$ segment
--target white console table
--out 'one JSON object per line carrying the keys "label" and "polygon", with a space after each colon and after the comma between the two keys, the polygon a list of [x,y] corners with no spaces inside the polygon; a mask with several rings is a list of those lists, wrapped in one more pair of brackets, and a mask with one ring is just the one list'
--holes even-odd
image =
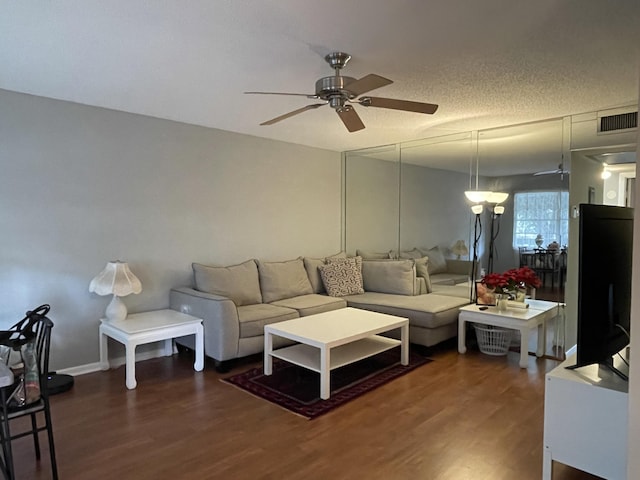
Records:
{"label": "white console table", "polygon": [[628,383],[617,376],[612,372],[596,365],[592,365],[573,370],[564,368],[575,364],[575,355],[571,355],[568,359],[546,375],[545,394],[544,427],[543,480],[551,480],[553,463],[556,461],[610,480],[626,479],[627,455]]}

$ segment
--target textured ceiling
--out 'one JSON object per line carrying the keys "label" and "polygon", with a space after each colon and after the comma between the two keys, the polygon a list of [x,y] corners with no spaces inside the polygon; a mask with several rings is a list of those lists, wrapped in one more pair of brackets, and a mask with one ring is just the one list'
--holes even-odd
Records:
{"label": "textured ceiling", "polygon": [[[447,0],[319,0],[164,0],[160,2],[137,0],[43,0],[0,3],[0,88],[339,151],[348,150],[563,116],[637,103],[640,48],[640,2],[636,0],[540,0],[533,2],[506,0],[459,1]],[[367,129],[348,133],[334,111],[328,106],[303,113],[271,126],[258,126],[261,122],[314,102],[303,97],[243,95],[250,90],[313,93],[316,79],[333,74],[323,55],[338,50],[353,55],[343,74],[358,78],[373,72],[395,81],[372,95],[436,103],[441,106],[433,116],[356,106]]]}

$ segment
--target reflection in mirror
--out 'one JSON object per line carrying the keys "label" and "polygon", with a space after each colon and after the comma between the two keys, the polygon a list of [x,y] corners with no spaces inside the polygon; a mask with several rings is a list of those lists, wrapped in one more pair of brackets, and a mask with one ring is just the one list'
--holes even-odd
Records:
{"label": "reflection in mirror", "polygon": [[397,251],[399,243],[398,234],[399,230],[400,162],[398,144],[345,153],[345,248],[348,254],[355,254],[357,249],[369,252],[382,252]]}
{"label": "reflection in mirror", "polygon": [[462,193],[469,188],[469,174],[449,171],[445,168],[454,160],[458,161],[463,158],[468,165],[474,154],[471,132],[466,133],[450,135],[401,144],[400,248],[404,251],[411,250],[415,248],[428,249],[437,245],[449,256],[457,256],[450,251],[452,247],[458,240],[464,240],[466,245],[470,245],[470,210]]}

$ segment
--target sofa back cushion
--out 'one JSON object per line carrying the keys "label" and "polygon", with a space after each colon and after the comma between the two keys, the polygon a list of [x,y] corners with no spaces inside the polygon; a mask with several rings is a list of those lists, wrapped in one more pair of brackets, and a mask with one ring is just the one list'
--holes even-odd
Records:
{"label": "sofa back cushion", "polygon": [[407,295],[415,295],[416,272],[413,260],[364,260],[362,264],[362,272],[364,289],[366,291],[392,294]]}
{"label": "sofa back cushion", "polygon": [[327,258],[327,263],[319,266],[321,277],[326,290],[327,294],[334,297],[351,295],[364,293],[362,273],[362,260],[360,256],[347,258]]}
{"label": "sofa back cushion", "polygon": [[330,261],[334,259],[346,258],[346,252],[340,252],[331,256],[323,258],[314,258],[306,257],[303,259],[305,268],[314,293],[319,294],[327,293],[320,274],[319,266],[325,264],[328,260]]}
{"label": "sofa back cushion", "polygon": [[302,258],[298,258],[293,260],[278,262],[265,262],[257,260],[262,298],[264,303],[270,303],[279,300],[314,293]]}
{"label": "sofa back cushion", "polygon": [[249,260],[241,264],[223,267],[202,265],[194,262],[192,266],[194,272],[195,288],[200,291],[224,296],[229,298],[238,306],[256,304],[262,303],[262,298],[257,267],[254,260]]}
{"label": "sofa back cushion", "polygon": [[429,263],[428,268],[431,275],[438,273],[443,273],[447,271],[447,263],[443,253],[440,249],[438,245],[430,249],[419,249],[422,254],[429,257]]}
{"label": "sofa back cushion", "polygon": [[389,259],[393,258],[394,252],[392,251],[380,252],[368,251],[357,249],[355,254],[360,257],[364,260],[383,259]]}
{"label": "sofa back cushion", "polygon": [[416,248],[412,249],[414,250],[409,250],[401,251],[399,255],[399,259],[416,259],[424,257],[424,256],[421,251]]}

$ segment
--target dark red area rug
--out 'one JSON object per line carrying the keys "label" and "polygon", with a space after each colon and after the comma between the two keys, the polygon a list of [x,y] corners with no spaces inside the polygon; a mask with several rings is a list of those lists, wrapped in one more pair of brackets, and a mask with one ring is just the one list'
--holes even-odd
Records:
{"label": "dark red area rug", "polygon": [[271,376],[264,376],[262,366],[225,378],[221,380],[309,419],[315,418],[330,411],[339,406],[362,395],[431,361],[431,360],[411,350],[409,365],[405,366],[400,364],[400,352],[399,347],[343,367],[331,371],[331,397],[325,401],[320,398],[320,377],[318,373],[278,359],[273,360],[273,372]]}

